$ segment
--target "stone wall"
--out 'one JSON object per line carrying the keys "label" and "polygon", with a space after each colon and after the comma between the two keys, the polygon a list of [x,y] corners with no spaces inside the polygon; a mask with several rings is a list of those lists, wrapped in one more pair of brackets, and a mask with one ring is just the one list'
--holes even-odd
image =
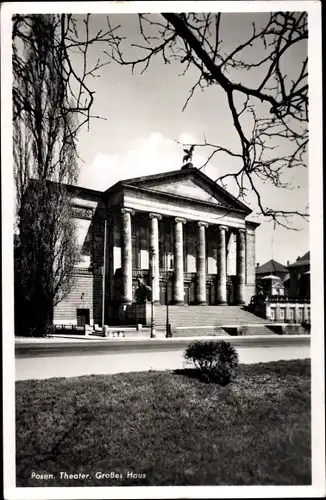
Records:
{"label": "stone wall", "polygon": [[[106,213],[106,205],[101,201],[98,205],[93,217],[92,226],[93,226],[93,230],[92,234],[93,242],[92,250],[93,254],[92,262],[93,266],[93,296],[94,322],[97,324],[102,324],[102,312],[103,280],[104,250],[104,237]],[[107,246],[106,261],[105,292],[106,296],[108,295],[109,285],[109,259],[108,244]],[[107,222],[107,237],[110,231],[109,222]]]}
{"label": "stone wall", "polygon": [[[90,261],[79,263],[74,274],[75,283],[73,288],[67,298],[54,307],[54,324],[77,324],[77,309],[89,309],[90,324],[102,324],[102,318],[103,274],[104,252],[104,230],[106,211],[105,204],[101,201],[91,203],[89,200],[81,200],[74,199],[81,206],[83,201],[85,206],[90,206],[94,209],[92,219],[89,223],[87,231],[90,249]],[[109,271],[109,252],[107,252],[106,281],[106,295],[108,295],[109,285],[108,273]],[[107,226],[107,235],[109,232],[109,223]]]}
{"label": "stone wall", "polygon": [[306,321],[310,322],[310,304],[296,303],[270,303],[269,305],[270,311],[269,316],[272,321],[280,322],[299,323]]}
{"label": "stone wall", "polygon": [[310,323],[311,319],[311,308],[310,304],[304,303],[293,303],[289,302],[275,303],[272,302],[261,305],[263,306],[256,306],[254,313],[262,317],[276,322],[283,323],[293,323],[300,324],[304,322]]}
{"label": "stone wall", "polygon": [[93,274],[88,272],[81,274],[81,270],[79,274],[75,274],[74,277],[75,282],[73,288],[66,299],[62,301],[56,306],[54,308],[54,313],[53,320],[54,324],[77,324],[77,309],[89,309],[90,321],[92,324],[94,320],[93,295]]}
{"label": "stone wall", "polygon": [[151,303],[148,302],[143,304],[139,303],[135,303],[124,305],[119,306],[119,319],[122,324],[130,324],[128,325],[137,324],[141,324],[149,327],[151,320]]}
{"label": "stone wall", "polygon": [[120,214],[112,213],[110,216],[110,220],[107,244],[108,242],[108,284],[107,303],[108,305],[119,301],[120,299],[121,276],[117,275],[117,271],[121,268],[121,218]]}

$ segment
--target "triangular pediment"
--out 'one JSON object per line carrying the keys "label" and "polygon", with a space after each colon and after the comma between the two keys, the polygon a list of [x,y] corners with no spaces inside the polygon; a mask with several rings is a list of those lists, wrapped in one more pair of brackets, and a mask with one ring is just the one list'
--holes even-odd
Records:
{"label": "triangular pediment", "polygon": [[137,187],[148,191],[170,195],[182,198],[224,207],[230,207],[250,213],[251,211],[248,207],[238,200],[224,189],[219,186],[212,180],[198,169],[193,169],[177,171],[137,178],[122,181],[122,185]]}
{"label": "triangular pediment", "polygon": [[219,205],[222,202],[214,196],[198,185],[191,179],[184,179],[177,181],[171,182],[167,182],[152,186],[148,187],[149,189],[160,192],[177,195],[184,197],[190,198],[195,200],[199,200]]}

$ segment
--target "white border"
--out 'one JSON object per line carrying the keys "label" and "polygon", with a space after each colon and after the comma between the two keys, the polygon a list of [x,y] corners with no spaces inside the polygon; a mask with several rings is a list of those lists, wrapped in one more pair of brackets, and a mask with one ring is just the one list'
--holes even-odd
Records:
{"label": "white border", "polygon": [[324,298],[323,293],[324,289],[323,234],[323,165],[322,142],[323,138],[322,115],[322,70],[321,63],[322,59],[321,42],[321,3],[311,2],[312,9],[308,10],[309,43],[308,48],[309,90],[310,116],[309,129],[309,201],[311,218],[310,223],[310,251],[311,273],[311,316],[312,320],[311,343],[312,371],[311,376],[312,398],[312,418],[311,422],[312,440],[312,483],[322,485],[321,495],[325,497],[325,397],[324,374]]}
{"label": "white border", "polygon": [[[322,237],[323,233],[322,186],[322,121],[321,106],[322,102],[321,43],[321,3],[317,1],[268,1],[206,2],[202,1],[180,2],[68,2],[45,2],[41,3],[27,2],[4,3],[1,7],[1,94],[2,198],[2,252],[3,342],[4,416],[3,420],[4,444],[4,490],[6,499],[28,499],[103,498],[215,498],[304,497],[323,497],[325,493],[325,434],[324,430],[325,416],[324,378],[323,299],[323,256]],[[15,488],[15,431],[14,380],[13,283],[13,247],[12,243],[13,199],[12,153],[11,54],[11,13],[44,13],[66,11],[68,6],[71,13],[116,13],[201,11],[242,12],[268,12],[278,10],[308,11],[309,29],[310,133],[309,158],[311,221],[310,228],[311,273],[312,279],[312,416],[313,485],[305,487],[217,487],[99,487]]]}

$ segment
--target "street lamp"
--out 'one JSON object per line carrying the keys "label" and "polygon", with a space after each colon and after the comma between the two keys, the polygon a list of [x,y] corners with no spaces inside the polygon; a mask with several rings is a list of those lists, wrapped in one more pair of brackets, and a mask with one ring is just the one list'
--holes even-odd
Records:
{"label": "street lamp", "polygon": [[167,270],[166,272],[166,280],[165,278],[166,286],[166,338],[168,338],[171,336],[169,326],[169,306],[168,297],[169,297],[168,293],[169,275]]}
{"label": "street lamp", "polygon": [[154,247],[150,246],[149,249],[150,258],[151,278],[151,325],[150,338],[154,338],[156,337],[155,328],[155,321],[154,300],[154,263],[155,251]]}

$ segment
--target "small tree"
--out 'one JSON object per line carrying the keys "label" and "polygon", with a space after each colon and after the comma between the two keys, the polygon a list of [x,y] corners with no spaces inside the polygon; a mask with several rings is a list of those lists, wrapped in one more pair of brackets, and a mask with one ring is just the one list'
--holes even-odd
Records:
{"label": "small tree", "polygon": [[16,247],[15,271],[16,325],[17,332],[22,335],[41,336],[47,333],[52,322],[53,307],[66,297],[74,285],[73,269],[79,258],[79,253],[76,238],[76,231],[70,199],[65,192],[63,186],[49,183],[46,186],[43,180],[36,179],[29,183],[22,207],[19,241]]}

